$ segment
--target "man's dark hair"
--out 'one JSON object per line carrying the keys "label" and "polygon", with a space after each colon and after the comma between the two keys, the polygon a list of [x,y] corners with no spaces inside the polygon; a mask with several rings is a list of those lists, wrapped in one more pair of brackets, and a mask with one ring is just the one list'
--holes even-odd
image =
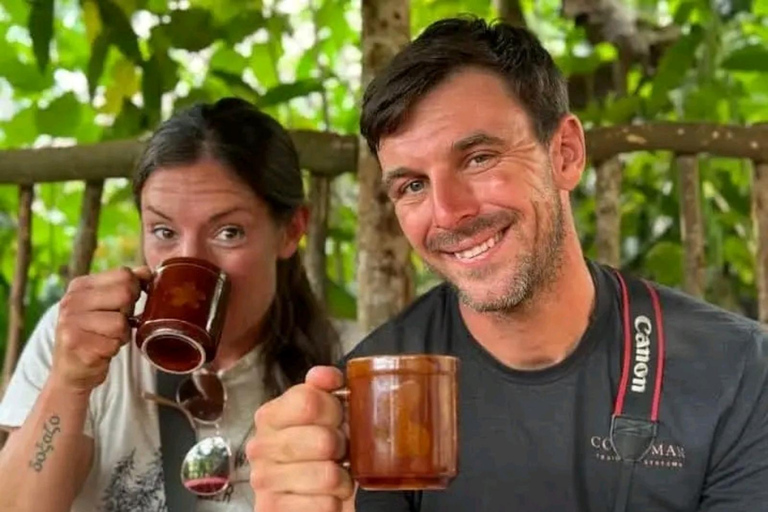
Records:
{"label": "man's dark hair", "polygon": [[491,71],[504,80],[510,91],[527,113],[538,140],[544,144],[548,144],[561,119],[569,111],[566,81],[550,55],[531,31],[498,21],[489,22],[470,15],[440,20],[427,27],[424,32],[399,53],[370,83],[364,95],[361,122],[361,132],[372,152],[376,155],[381,138],[394,133],[402,124],[413,107],[430,91],[460,70],[475,68]]}

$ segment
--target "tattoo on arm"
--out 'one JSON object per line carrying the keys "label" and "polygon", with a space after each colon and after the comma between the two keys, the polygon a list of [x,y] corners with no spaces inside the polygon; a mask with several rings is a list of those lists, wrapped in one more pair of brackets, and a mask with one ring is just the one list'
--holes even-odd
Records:
{"label": "tattoo on arm", "polygon": [[35,472],[41,472],[49,452],[53,451],[53,440],[55,435],[60,432],[60,417],[57,415],[52,415],[43,425],[44,432],[41,440],[35,444],[37,450],[33,459],[29,461],[29,466],[34,469]]}

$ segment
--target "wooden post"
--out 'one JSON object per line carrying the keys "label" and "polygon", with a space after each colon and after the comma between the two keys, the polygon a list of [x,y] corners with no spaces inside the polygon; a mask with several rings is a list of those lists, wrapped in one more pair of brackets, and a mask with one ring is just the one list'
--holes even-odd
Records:
{"label": "wooden post", "polygon": [[[359,155],[358,175],[359,181],[358,213],[358,318],[362,332],[368,332],[396,314],[412,299],[414,286],[410,260],[410,246],[402,233],[391,203],[381,188],[381,171],[377,161],[362,140],[358,147]],[[363,75],[362,86],[366,87],[374,75],[389,63],[396,53],[410,41],[409,0],[362,0],[362,25]]]}
{"label": "wooden post", "polygon": [[327,230],[330,205],[330,196],[331,180],[325,177],[311,176],[309,186],[309,196],[311,208],[311,214],[307,234],[307,244],[305,254],[305,263],[310,284],[319,301],[324,304],[326,297],[326,254],[325,247],[327,236]]}
{"label": "wooden post", "polygon": [[596,165],[596,191],[595,195],[596,203],[595,211],[596,219],[596,236],[597,260],[615,268],[620,268],[621,258],[620,246],[621,242],[621,220],[620,197],[622,185],[622,177],[623,165],[618,157],[613,157]]}
{"label": "wooden post", "polygon": [[81,214],[76,239],[68,268],[68,280],[89,273],[92,261],[97,245],[97,238],[102,196],[104,185],[104,180],[86,181],[86,186],[81,207]]}
{"label": "wooden post", "polygon": [[679,175],[680,209],[681,232],[684,251],[684,291],[696,297],[703,298],[705,293],[706,285],[706,269],[704,228],[701,210],[698,159],[696,155],[679,155],[676,157]]}
{"label": "wooden post", "polygon": [[768,162],[755,162],[753,166],[752,209],[757,245],[756,268],[758,303],[758,318],[763,324],[768,324]]}
{"label": "wooden post", "polygon": [[24,327],[24,300],[31,256],[32,205],[34,193],[33,185],[19,185],[18,241],[18,247],[17,256],[10,296],[8,332],[2,379],[2,393],[4,393],[12,375],[19,356]]}

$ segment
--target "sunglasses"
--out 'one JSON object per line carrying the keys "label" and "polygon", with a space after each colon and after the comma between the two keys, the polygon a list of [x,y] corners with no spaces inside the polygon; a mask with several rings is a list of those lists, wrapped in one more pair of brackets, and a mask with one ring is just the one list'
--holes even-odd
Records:
{"label": "sunglasses", "polygon": [[[231,479],[234,472],[234,457],[230,442],[219,434],[200,440],[188,451],[182,463],[180,477],[183,484],[189,491],[199,496],[212,496],[223,492],[231,485],[248,481]],[[179,384],[176,393],[175,401],[153,393],[143,392],[144,398],[165,406],[173,407],[183,413],[194,431],[197,424],[215,427],[218,431],[218,424],[223,414],[227,399],[224,385],[217,374],[203,369],[193,373]]]}

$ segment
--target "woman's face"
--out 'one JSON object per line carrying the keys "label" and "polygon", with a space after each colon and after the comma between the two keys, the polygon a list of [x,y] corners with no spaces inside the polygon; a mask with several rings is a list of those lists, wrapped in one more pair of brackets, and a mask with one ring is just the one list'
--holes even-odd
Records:
{"label": "woman's face", "polygon": [[301,208],[290,222],[280,226],[271,216],[267,204],[244,182],[226,167],[213,159],[205,158],[195,164],[158,169],[147,179],[141,192],[141,209],[143,248],[147,263],[153,270],[163,261],[172,257],[195,257],[209,261],[224,270],[232,280],[229,304],[221,340],[222,344],[240,343],[244,338],[255,339],[258,334],[261,322],[275,295],[276,287],[276,264],[278,260],[290,257],[296,250],[306,225],[306,218]]}

